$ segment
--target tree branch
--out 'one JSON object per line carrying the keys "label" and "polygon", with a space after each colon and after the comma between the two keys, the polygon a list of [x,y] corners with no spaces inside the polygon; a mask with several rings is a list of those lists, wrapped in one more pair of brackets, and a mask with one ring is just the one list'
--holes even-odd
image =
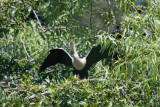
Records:
{"label": "tree branch", "polygon": [[41,28],[44,32],[44,28],[43,28],[37,15],[35,10],[33,10],[33,12],[35,15]]}
{"label": "tree branch", "polygon": [[27,51],[23,40],[22,41],[22,37],[20,37],[20,41],[22,42],[24,49],[26,53],[30,60],[31,59],[32,59]]}

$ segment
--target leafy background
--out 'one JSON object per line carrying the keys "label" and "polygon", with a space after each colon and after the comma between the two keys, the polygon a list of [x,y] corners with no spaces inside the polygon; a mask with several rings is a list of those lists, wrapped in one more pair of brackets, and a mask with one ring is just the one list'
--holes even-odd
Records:
{"label": "leafy background", "polygon": [[[160,5],[158,0],[95,0],[38,0],[0,0],[0,82],[0,105],[4,107],[7,106],[83,106],[146,106],[160,106],[160,75],[159,71],[160,67],[160,41],[159,37],[160,29]],[[54,67],[49,68],[39,75],[37,74],[38,68],[48,54],[48,50],[61,47],[71,53],[69,42],[73,39],[76,44],[77,50],[81,57],[84,57],[95,44],[103,43],[107,46],[108,37],[115,43],[119,51],[119,56],[118,60],[114,61],[111,68],[104,63],[108,61],[103,60],[94,65],[89,72],[89,76],[90,80],[79,80],[71,74],[72,69],[59,64]],[[118,35],[122,35],[120,39],[118,39]]]}

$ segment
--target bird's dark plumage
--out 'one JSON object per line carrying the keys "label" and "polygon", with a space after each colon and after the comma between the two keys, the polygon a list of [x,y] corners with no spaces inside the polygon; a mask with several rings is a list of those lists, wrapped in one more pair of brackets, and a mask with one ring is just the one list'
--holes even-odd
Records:
{"label": "bird's dark plumage", "polygon": [[90,52],[87,56],[86,59],[88,63],[88,65],[87,63],[88,67],[91,67],[92,65],[105,58],[108,54],[107,50],[102,51],[101,45],[97,45],[99,46],[94,46]]}
{"label": "bird's dark plumage", "polygon": [[72,64],[72,59],[76,57],[74,57],[72,58],[68,52],[63,49],[54,49],[50,51],[50,53],[45,60],[41,66],[40,65],[39,73],[46,69],[48,67],[52,65],[54,65],[58,63],[65,64],[66,66],[73,67],[73,69],[74,69],[73,74],[79,75],[79,78],[83,79],[84,78],[88,78],[88,71],[92,65],[96,63],[102,59],[107,58],[108,60],[112,59],[112,57],[116,58],[117,60],[117,55],[110,54],[111,49],[109,45],[104,51],[101,50],[102,46],[100,45],[96,45],[98,46],[93,46],[93,47],[89,53],[85,58],[86,58],[86,63],[85,67],[81,70],[76,70],[78,69],[74,68]]}
{"label": "bird's dark plumage", "polygon": [[50,53],[44,61],[42,65],[40,67],[38,72],[40,73],[41,72],[47,68],[48,67],[52,65],[54,65],[58,63],[63,64],[65,64],[67,66],[72,67],[72,57],[68,54],[69,53],[64,50],[64,49],[58,48],[60,49],[54,49],[49,51]]}

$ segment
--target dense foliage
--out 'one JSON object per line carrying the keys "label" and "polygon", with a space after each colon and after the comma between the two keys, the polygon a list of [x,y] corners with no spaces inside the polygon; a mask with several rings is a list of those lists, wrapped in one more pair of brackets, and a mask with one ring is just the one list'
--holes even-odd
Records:
{"label": "dense foliage", "polygon": [[[119,106],[160,106],[160,38],[160,2],[157,0],[0,0],[0,80],[0,106],[49,106]],[[59,64],[54,67],[50,67],[41,74],[37,73],[39,67],[48,54],[48,50],[59,47],[66,49],[70,54],[69,42],[74,40],[76,44],[77,50],[81,57],[84,57],[94,45],[103,44],[104,50],[110,41],[115,44],[113,48],[112,52],[119,51],[118,60],[113,60],[111,67],[106,64],[107,60],[102,60],[92,67],[89,73],[90,80],[79,80],[71,73],[72,69]]]}

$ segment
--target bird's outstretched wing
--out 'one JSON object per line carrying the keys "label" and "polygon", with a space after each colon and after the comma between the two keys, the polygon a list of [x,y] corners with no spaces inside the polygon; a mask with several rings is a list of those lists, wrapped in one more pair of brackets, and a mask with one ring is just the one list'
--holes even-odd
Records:
{"label": "bird's outstretched wing", "polygon": [[71,67],[72,65],[72,58],[68,52],[61,48],[57,48],[59,49],[54,49],[49,51],[50,53],[44,61],[40,67],[38,72],[40,73],[41,72],[47,68],[48,67],[52,65],[54,65],[58,63],[65,64],[67,66]]}
{"label": "bird's outstretched wing", "polygon": [[87,64],[86,65],[88,68],[92,66],[92,65],[105,58],[108,58],[117,57],[117,55],[113,53],[114,54],[110,54],[112,50],[111,51],[111,46],[108,46],[103,52],[102,50],[102,46],[100,45],[96,45],[98,46],[94,46],[89,53],[86,58]]}

